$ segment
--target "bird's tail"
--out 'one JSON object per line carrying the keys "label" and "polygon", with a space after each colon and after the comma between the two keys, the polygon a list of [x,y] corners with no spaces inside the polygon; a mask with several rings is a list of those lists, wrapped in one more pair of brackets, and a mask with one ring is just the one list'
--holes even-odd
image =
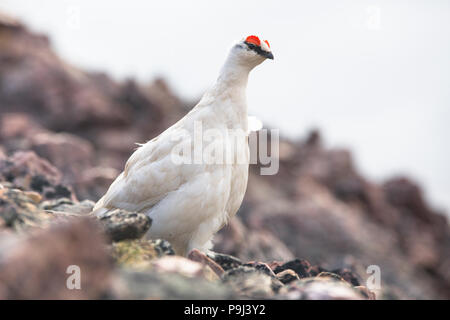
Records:
{"label": "bird's tail", "polygon": [[104,207],[103,204],[103,196],[95,205],[92,211],[92,214],[98,217],[100,217],[107,213],[110,209]]}
{"label": "bird's tail", "polygon": [[102,207],[95,209],[94,207],[94,210],[90,213],[98,217],[100,217],[104,215],[105,214],[110,211],[110,209]]}

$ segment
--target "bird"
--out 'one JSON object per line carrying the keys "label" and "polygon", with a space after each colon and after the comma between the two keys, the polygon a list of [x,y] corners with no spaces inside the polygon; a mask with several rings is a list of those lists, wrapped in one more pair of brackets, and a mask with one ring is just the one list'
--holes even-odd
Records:
{"label": "bird", "polygon": [[[248,124],[246,89],[250,71],[267,59],[274,59],[269,42],[253,34],[240,40],[232,46],[216,81],[204,94],[198,103],[182,118],[159,135],[138,147],[128,159],[123,170],[113,182],[107,191],[94,206],[93,213],[100,217],[113,210],[119,209],[146,214],[152,221],[151,226],[146,235],[148,239],[163,239],[170,242],[176,254],[186,256],[193,248],[205,253],[212,249],[212,237],[234,217],[242,203],[247,187],[249,167]],[[215,133],[209,144],[202,141],[203,150],[212,146],[229,145],[235,143],[235,157],[227,162],[188,161],[190,152],[198,154],[193,136],[199,123],[204,134],[208,131]],[[231,141],[231,131],[246,133],[237,138],[239,142]],[[220,155],[220,150],[213,149]],[[186,153],[175,151],[179,149]]]}

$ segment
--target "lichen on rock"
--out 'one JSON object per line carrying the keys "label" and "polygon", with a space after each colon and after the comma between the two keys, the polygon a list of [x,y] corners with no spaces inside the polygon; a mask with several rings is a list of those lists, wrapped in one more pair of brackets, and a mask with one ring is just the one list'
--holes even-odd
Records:
{"label": "lichen on rock", "polygon": [[120,265],[140,269],[148,267],[151,261],[157,258],[167,255],[173,255],[175,254],[169,242],[162,240],[152,240],[138,239],[136,240],[125,240],[112,243],[110,247],[111,254],[115,261]]}
{"label": "lichen on rock", "polygon": [[149,229],[151,225],[151,219],[146,215],[141,213],[128,211],[119,209],[114,209],[98,217],[99,221],[103,226],[108,237],[113,241],[119,241],[129,239],[137,239],[143,237]]}

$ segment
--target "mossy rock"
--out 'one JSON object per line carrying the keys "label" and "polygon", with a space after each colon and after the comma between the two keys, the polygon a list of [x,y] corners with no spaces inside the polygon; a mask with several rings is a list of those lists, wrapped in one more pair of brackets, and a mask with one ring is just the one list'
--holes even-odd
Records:
{"label": "mossy rock", "polygon": [[174,251],[169,242],[160,239],[152,240],[139,239],[137,240],[127,240],[116,242],[111,245],[111,254],[113,258],[119,265],[139,269],[145,269],[150,267],[149,262],[165,255],[174,255]]}

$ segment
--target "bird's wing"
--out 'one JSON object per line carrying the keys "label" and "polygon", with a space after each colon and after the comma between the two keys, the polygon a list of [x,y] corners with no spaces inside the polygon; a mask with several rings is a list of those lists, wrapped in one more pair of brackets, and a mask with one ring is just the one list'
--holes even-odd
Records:
{"label": "bird's wing", "polygon": [[[94,208],[94,212],[99,209],[104,208],[108,209],[119,208],[131,211],[141,211],[150,208],[172,191],[176,190],[186,181],[186,173],[182,165],[174,163],[172,151],[175,146],[180,143],[181,137],[184,133],[179,126],[174,125],[159,136],[139,147],[131,156],[128,160],[124,170],[111,185],[106,194],[98,202]],[[177,140],[177,135],[180,136]]]}

